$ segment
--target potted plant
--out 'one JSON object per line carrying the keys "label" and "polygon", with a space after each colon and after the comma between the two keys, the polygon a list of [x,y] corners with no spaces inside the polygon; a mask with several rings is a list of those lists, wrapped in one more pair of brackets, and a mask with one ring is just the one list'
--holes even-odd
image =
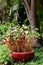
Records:
{"label": "potted plant", "polygon": [[11,62],[13,62],[13,60],[11,56],[9,55],[11,55],[11,51],[7,45],[6,44],[2,44],[2,46],[0,43],[0,65],[11,65]]}
{"label": "potted plant", "polygon": [[15,61],[26,61],[30,60],[34,57],[34,53],[33,46],[31,39],[35,37],[35,38],[39,38],[40,36],[40,34],[36,31],[34,31],[38,28],[32,30],[31,32],[30,26],[27,26],[23,25],[22,27],[18,26],[14,26],[16,27],[10,29],[10,34],[8,40],[7,42],[6,40],[6,43],[13,52],[12,53],[12,57],[13,57]]}

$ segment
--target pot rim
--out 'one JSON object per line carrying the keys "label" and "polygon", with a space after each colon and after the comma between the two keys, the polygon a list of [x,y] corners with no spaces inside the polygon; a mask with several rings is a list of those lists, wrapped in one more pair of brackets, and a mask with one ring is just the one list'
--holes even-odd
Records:
{"label": "pot rim", "polygon": [[12,52],[12,54],[27,54],[34,53],[34,50],[26,52]]}

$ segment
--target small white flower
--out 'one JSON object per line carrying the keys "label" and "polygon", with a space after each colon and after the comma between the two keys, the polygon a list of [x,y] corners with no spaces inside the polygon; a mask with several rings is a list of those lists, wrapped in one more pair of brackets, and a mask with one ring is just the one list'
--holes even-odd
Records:
{"label": "small white flower", "polygon": [[24,28],[27,29],[26,25]]}
{"label": "small white flower", "polygon": [[21,26],[24,27],[24,25]]}
{"label": "small white flower", "polygon": [[17,30],[18,29],[13,30],[16,32]]}
{"label": "small white flower", "polygon": [[28,34],[28,31],[24,32],[27,34]]}

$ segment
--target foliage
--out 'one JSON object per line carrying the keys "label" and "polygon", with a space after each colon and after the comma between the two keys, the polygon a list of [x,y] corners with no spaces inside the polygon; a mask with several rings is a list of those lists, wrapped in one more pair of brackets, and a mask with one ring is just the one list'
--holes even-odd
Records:
{"label": "foliage", "polygon": [[4,24],[2,25],[1,23],[0,28],[0,40],[2,40],[2,39],[5,34],[8,35],[9,35],[9,31],[10,27],[13,27],[18,24],[16,20],[14,20],[16,19],[12,20],[11,24],[10,22],[6,22],[5,26]]}
{"label": "foliage", "polygon": [[[0,20],[3,23],[3,21],[5,22],[7,21],[8,23],[11,14],[12,14],[12,9],[14,8],[14,5],[16,5],[18,1],[17,0],[15,1],[15,0],[2,0],[0,1],[0,11],[2,12],[0,13]],[[4,15],[3,12],[4,12]],[[3,14],[3,15],[2,15]],[[3,18],[4,18],[4,19]],[[3,20],[2,20],[3,19]]]}
{"label": "foliage", "polygon": [[1,25],[0,28],[0,40],[1,40],[3,35],[7,30],[7,26]]}
{"label": "foliage", "polygon": [[29,23],[27,22],[29,22],[27,18],[23,21],[24,26],[25,25],[29,25]]}
{"label": "foliage", "polygon": [[10,45],[8,45],[12,51],[22,52],[27,51],[31,51],[33,47],[31,39],[32,41],[32,38],[35,38],[33,37],[38,38],[40,37],[40,35],[37,31],[36,32],[37,28],[32,30],[31,32],[31,28],[28,26],[23,25],[22,27],[21,27],[17,25],[17,26],[9,28],[8,32],[7,33],[4,37],[5,38],[7,38],[5,39],[10,41]]}
{"label": "foliage", "polygon": [[2,44],[4,45],[0,45],[0,63],[8,64],[6,63],[11,62],[12,58],[9,56],[11,55],[11,51],[6,44]]}
{"label": "foliage", "polygon": [[39,21],[40,28],[40,32],[43,33],[43,11],[40,6],[40,5],[38,1],[36,8],[37,6],[37,13]]}
{"label": "foliage", "polygon": [[[5,35],[9,37],[10,35],[14,36],[15,40],[16,38],[16,41],[20,34],[21,36],[22,34],[22,33],[29,37],[30,38],[34,37],[39,38],[40,38],[40,34],[36,31],[39,29],[36,28],[31,31],[31,30],[30,26],[22,25],[22,27],[18,25],[12,26],[11,25],[13,24],[9,25],[8,30],[7,28],[7,32],[5,32],[6,34]],[[2,28],[3,28],[3,27],[2,26]]]}

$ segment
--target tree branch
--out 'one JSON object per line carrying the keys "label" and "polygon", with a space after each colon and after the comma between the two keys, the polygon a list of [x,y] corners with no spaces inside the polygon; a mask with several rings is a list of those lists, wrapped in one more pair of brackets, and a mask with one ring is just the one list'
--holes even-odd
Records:
{"label": "tree branch", "polygon": [[30,4],[31,6],[30,2],[29,5],[27,0],[23,0],[23,2],[27,15],[27,17],[30,23],[30,16],[31,18],[30,14],[31,10],[30,12],[31,8]]}

